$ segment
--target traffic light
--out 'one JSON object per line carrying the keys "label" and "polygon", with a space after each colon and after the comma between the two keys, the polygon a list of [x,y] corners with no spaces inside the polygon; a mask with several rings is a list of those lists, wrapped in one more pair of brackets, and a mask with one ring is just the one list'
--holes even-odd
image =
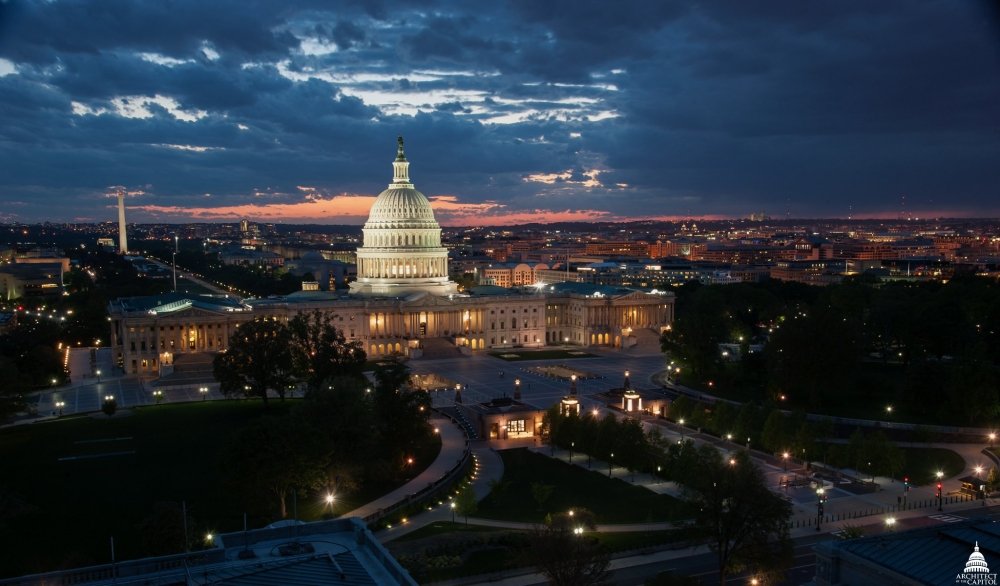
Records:
{"label": "traffic light", "polygon": [[937,497],[941,497],[942,493],[942,484],[938,482],[936,487],[937,489]]}
{"label": "traffic light", "polygon": [[904,476],[904,492],[908,492],[909,490],[909,478],[908,476]]}
{"label": "traffic light", "polygon": [[818,506],[818,515],[822,516],[824,513],[824,507],[822,503],[821,502]]}

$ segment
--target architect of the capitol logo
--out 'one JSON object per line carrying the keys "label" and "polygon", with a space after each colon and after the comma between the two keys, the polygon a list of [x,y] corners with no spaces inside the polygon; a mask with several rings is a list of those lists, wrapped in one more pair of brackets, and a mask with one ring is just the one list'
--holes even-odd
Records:
{"label": "architect of the capitol logo", "polygon": [[983,555],[979,550],[978,542],[977,541],[973,552],[969,557],[964,570],[956,576],[956,584],[961,584],[971,586],[997,586],[997,574],[989,572],[989,568]]}

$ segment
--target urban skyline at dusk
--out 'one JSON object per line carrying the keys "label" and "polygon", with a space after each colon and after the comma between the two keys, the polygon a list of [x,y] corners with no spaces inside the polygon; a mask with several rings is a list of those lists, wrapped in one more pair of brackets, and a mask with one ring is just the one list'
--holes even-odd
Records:
{"label": "urban skyline at dusk", "polygon": [[260,222],[359,224],[389,179],[397,134],[405,137],[413,182],[430,200],[441,225],[513,225],[535,222],[747,217],[751,214],[797,218],[996,217],[1000,153],[996,101],[1000,93],[1000,18],[990,2],[876,3],[734,5],[533,3],[481,4],[439,2],[417,8],[400,3],[251,3],[10,2],[0,4],[0,154],[0,221],[113,221],[117,215],[111,185],[127,187],[130,222],[231,222],[245,216]]}

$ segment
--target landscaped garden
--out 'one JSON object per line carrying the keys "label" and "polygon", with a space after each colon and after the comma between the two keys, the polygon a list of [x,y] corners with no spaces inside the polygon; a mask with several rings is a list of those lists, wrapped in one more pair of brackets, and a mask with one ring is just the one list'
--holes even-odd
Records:
{"label": "landscaped garden", "polygon": [[549,349],[543,350],[535,350],[514,349],[494,352],[490,352],[490,355],[507,361],[555,360],[582,358],[590,358],[595,356],[585,351],[577,350]]}
{"label": "landscaped garden", "polygon": [[598,523],[639,523],[677,520],[687,515],[683,502],[666,495],[661,495],[618,479],[612,479],[598,470],[588,470],[523,449],[501,451],[504,464],[504,476],[487,497],[479,503],[477,516],[504,520],[541,523],[549,513],[567,511],[576,508],[586,508],[595,514]]}
{"label": "landscaped garden", "polygon": [[[678,520],[686,514],[686,505],[679,500],[607,476],[597,469],[589,470],[525,449],[500,451],[504,464],[504,476],[471,515],[505,521],[536,523],[536,530],[507,529],[464,524],[460,513],[454,522],[436,522],[387,544],[391,551],[418,581],[433,581],[500,572],[533,565],[532,549],[539,539],[538,534],[552,517],[573,510],[588,510],[598,524],[642,523]],[[628,532],[587,532],[587,539],[596,539],[597,546],[608,553],[630,550],[643,550],[698,538],[694,530],[680,527],[675,529]]]}

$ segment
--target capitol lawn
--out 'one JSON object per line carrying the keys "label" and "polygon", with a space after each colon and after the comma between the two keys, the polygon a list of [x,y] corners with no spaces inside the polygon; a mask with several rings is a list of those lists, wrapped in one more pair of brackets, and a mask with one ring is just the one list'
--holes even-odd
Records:
{"label": "capitol lawn", "polygon": [[[150,406],[121,412],[109,418],[101,413],[0,429],[0,458],[6,469],[0,482],[0,579],[26,573],[110,562],[110,540],[113,535],[118,560],[144,556],[138,526],[158,502],[185,503],[195,526],[189,528],[192,535],[242,529],[244,510],[240,498],[228,492],[219,466],[225,444],[243,424],[266,415],[285,415],[296,401],[272,401],[266,411],[258,401],[216,401]],[[310,521],[325,514],[322,504],[298,500],[299,517]],[[382,486],[377,494],[359,494],[341,505],[345,511],[354,503],[366,502],[386,491]],[[250,515],[250,527],[259,527],[277,519]]]}

